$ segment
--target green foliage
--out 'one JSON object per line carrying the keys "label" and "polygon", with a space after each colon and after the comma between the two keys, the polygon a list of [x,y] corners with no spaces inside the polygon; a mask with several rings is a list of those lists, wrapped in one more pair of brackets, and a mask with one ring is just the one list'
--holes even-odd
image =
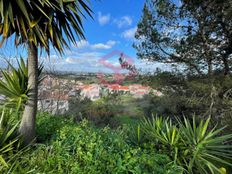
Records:
{"label": "green foliage", "polygon": [[128,94],[114,93],[110,93],[106,91],[101,91],[103,92],[107,92],[101,96],[103,97],[95,101],[92,101],[86,98],[83,99],[79,96],[71,98],[69,101],[69,110],[68,114],[74,117],[77,123],[78,122],[84,119],[86,119],[98,126],[104,126],[108,125],[111,127],[116,127],[121,124],[125,124],[136,123],[144,114],[143,115],[143,110],[141,108],[141,103],[146,100],[145,98],[141,101],[132,97],[132,96]]}
{"label": "green foliage", "polygon": [[150,120],[146,119],[141,123],[132,137],[132,141],[137,143],[144,147],[148,147],[166,154],[173,160],[174,164],[177,164],[185,168],[186,172],[191,173],[207,174],[209,173],[216,174],[220,174],[220,167],[228,168],[232,166],[230,162],[232,159],[232,145],[227,144],[232,138],[232,134],[225,135],[221,135],[221,133],[224,128],[218,129],[215,127],[211,129],[209,127],[210,117],[205,121],[201,120],[198,124],[194,116],[192,122],[184,117],[184,121],[177,120],[179,121],[177,123],[173,123],[171,119],[167,118],[165,119],[161,117],[154,117]]}
{"label": "green foliage", "polygon": [[[127,137],[123,130],[111,130],[107,127],[102,129],[96,129],[90,126],[86,120],[82,121],[79,125],[72,124],[63,120],[67,124],[55,131],[53,137],[48,145],[38,145],[27,154],[22,157],[12,169],[12,173],[16,174],[27,173],[56,173],[60,174],[67,173],[74,174],[78,173],[89,174],[115,173],[154,174],[182,174],[182,169],[176,165],[173,164],[167,156],[151,151],[145,150],[127,143]],[[38,130],[41,131],[44,127],[42,120],[48,120],[50,119],[48,115],[42,115],[37,118],[42,121],[38,125]],[[45,125],[48,127],[47,131],[52,131],[54,126],[62,121],[59,119],[55,119],[51,122],[48,122],[52,125]],[[41,134],[45,133],[45,136],[47,136],[44,130]]]}
{"label": "green foliage", "polygon": [[103,100],[99,100],[89,104],[89,106],[88,104],[83,112],[83,117],[91,121],[95,124],[99,126],[105,126],[107,125],[114,126],[117,124],[114,118],[116,118],[115,117],[117,113],[117,107],[119,106],[116,107],[113,105],[109,103],[105,102],[104,98]]}
{"label": "green foliage", "polygon": [[[138,25],[138,29],[135,36],[137,40],[134,45],[137,50],[137,55],[142,59],[153,61],[156,61],[174,66],[177,65],[181,65],[181,69],[185,69],[193,74],[197,74],[202,76],[207,73],[209,77],[216,71],[223,75],[228,75],[231,70],[230,62],[231,60],[231,44],[232,40],[229,34],[232,28],[230,15],[232,4],[230,0],[214,1],[210,0],[198,1],[190,1],[180,0],[176,1],[168,0],[146,0],[143,11],[142,17]],[[221,42],[222,40],[226,40],[226,42]]]}
{"label": "green foliage", "polygon": [[80,38],[84,38],[82,20],[85,16],[85,13],[90,16],[92,12],[88,5],[89,5],[89,0],[59,0],[55,1],[43,0],[36,0],[32,1],[22,0],[14,2],[15,1],[10,1],[0,0],[0,18],[1,24],[0,31],[0,35],[3,41],[4,41],[14,34],[15,44],[26,44],[28,41],[32,43],[37,47],[45,48],[48,53],[51,41],[51,45],[60,52],[63,52],[63,48],[69,46],[67,41],[72,41],[74,44],[76,40],[74,34]]}
{"label": "green foliage", "polygon": [[[187,157],[188,155],[192,156],[186,164],[188,171],[192,172],[196,170],[202,173],[208,173],[209,171],[213,174],[216,173],[220,173],[220,165],[225,165],[232,166],[228,161],[232,159],[232,146],[228,144],[224,144],[229,142],[232,138],[232,134],[224,135],[220,135],[220,134],[224,128],[218,129],[217,130],[215,126],[213,129],[209,130],[208,129],[210,118],[208,118],[205,122],[201,120],[197,126],[194,116],[192,124],[188,119],[184,119],[184,123],[181,123],[180,126],[181,133],[184,140],[185,146],[190,147],[184,151]],[[210,169],[207,172],[206,168]],[[186,162],[184,158],[183,161]]]}
{"label": "green foliage", "polygon": [[[117,93],[107,93],[110,95],[103,95],[103,97],[102,98],[95,101],[92,101],[86,98],[83,99],[79,96],[76,97],[69,100],[69,104],[70,108],[69,114],[70,114],[74,117],[77,122],[81,120],[86,119],[98,126],[104,126],[108,125],[112,127],[114,127],[118,125],[119,121],[118,116],[124,115],[127,116],[134,116],[136,111],[138,107],[132,102],[135,102],[133,98],[129,95],[125,95]],[[136,116],[139,115],[136,112]]]}
{"label": "green foliage", "polygon": [[65,119],[59,116],[53,117],[52,117],[47,113],[40,113],[36,116],[38,117],[36,124],[36,138],[37,142],[44,143],[47,141],[49,142],[51,139],[53,135],[54,137],[55,132],[59,130],[63,127],[68,124],[72,125],[73,123],[71,119]]}
{"label": "green foliage", "polygon": [[118,116],[114,119],[117,119],[120,125],[138,125],[136,124],[140,123],[140,118],[126,115],[116,115]]}
{"label": "green foliage", "polygon": [[183,108],[180,108],[186,103],[181,103],[183,102],[179,96],[178,101],[176,96],[171,97],[169,96],[163,96],[159,97],[154,95],[145,95],[143,98],[139,99],[138,100],[138,106],[143,112],[146,117],[150,117],[151,118],[153,114],[162,115],[165,117],[169,116],[170,115],[180,115],[183,110]]}
{"label": "green foliage", "polygon": [[[9,62],[7,62],[10,68],[9,72],[8,70],[1,70],[1,75],[2,73],[3,78],[0,82],[0,94],[4,96],[5,98],[4,105],[8,107],[15,108],[18,110],[22,109],[24,105],[28,98],[28,91],[29,93],[28,84],[28,68],[23,59],[22,57],[18,62],[18,68],[16,68]],[[39,82],[42,80],[41,76],[43,68],[43,65],[41,64],[38,69],[39,79],[40,77]]]}
{"label": "green foliage", "polygon": [[83,119],[78,117],[81,117],[81,113],[85,110],[87,106],[91,104],[93,102],[90,99],[85,97],[84,99],[81,97],[80,92],[82,91],[78,91],[77,95],[74,97],[69,98],[69,110],[68,114],[70,117],[70,115],[76,118],[78,120],[76,121]]}
{"label": "green foliage", "polygon": [[17,129],[18,123],[14,124],[15,123],[10,122],[10,117],[12,113],[13,112],[6,109],[5,109],[1,112],[0,123],[0,171],[3,170],[8,170],[11,166],[19,157],[23,153],[27,150],[27,147],[21,148],[21,140],[17,133]]}
{"label": "green foliage", "polygon": [[231,124],[232,120],[232,92],[231,88],[232,84],[232,79],[231,75],[226,76],[215,73],[210,79],[206,76],[203,77],[201,76],[190,74],[183,74],[176,72],[158,72],[151,76],[144,76],[141,80],[143,83],[161,91],[165,95],[159,97],[152,95],[147,95],[139,101],[140,108],[144,111],[145,115],[149,117],[153,114],[165,116],[177,116],[181,117],[183,115],[186,117],[190,116],[194,114],[203,119],[211,115],[211,122],[210,126],[212,127],[216,124],[219,124],[221,126],[227,126],[223,131],[224,133],[231,132],[232,128]]}

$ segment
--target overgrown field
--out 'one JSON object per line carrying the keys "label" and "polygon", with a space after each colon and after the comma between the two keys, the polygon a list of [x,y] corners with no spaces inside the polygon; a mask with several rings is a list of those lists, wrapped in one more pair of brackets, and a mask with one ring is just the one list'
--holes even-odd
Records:
{"label": "overgrown field", "polygon": [[[190,121],[180,122],[173,122],[169,119],[164,119],[161,117],[155,117],[151,120],[145,119],[132,125],[128,124],[121,124],[116,128],[112,129],[107,126],[100,128],[85,119],[77,123],[73,117],[60,117],[54,116],[44,113],[40,113],[37,119],[37,143],[27,147],[19,147],[20,142],[16,141],[12,144],[8,146],[12,149],[6,153],[2,151],[12,140],[9,136],[9,141],[5,141],[5,144],[1,144],[1,155],[7,164],[1,163],[1,173],[11,173],[15,174],[34,173],[43,173],[50,174],[57,173],[61,174],[66,173],[75,174],[79,173],[88,174],[116,173],[151,174],[171,174],[194,173],[206,173],[212,171],[212,173],[222,173],[229,170],[230,164],[231,148],[221,143],[228,141],[232,136],[220,136],[218,130],[209,130],[208,125],[208,120],[192,127]],[[224,154],[225,150],[228,154]]]}
{"label": "overgrown field", "polygon": [[28,149],[15,160],[6,167],[1,168],[2,173],[13,173],[17,174],[30,173],[57,173],[61,174],[66,173],[71,173],[75,174],[80,173],[93,174],[112,173],[181,173],[181,171],[177,165],[173,164],[168,156],[152,150],[139,148],[139,146],[135,146],[130,143],[126,133],[128,129],[124,128],[112,130],[108,127],[100,129],[92,126],[86,121],[76,124],[71,119],[60,118],[54,117],[47,114],[42,114],[38,117],[37,132],[38,138],[37,136],[38,143]]}

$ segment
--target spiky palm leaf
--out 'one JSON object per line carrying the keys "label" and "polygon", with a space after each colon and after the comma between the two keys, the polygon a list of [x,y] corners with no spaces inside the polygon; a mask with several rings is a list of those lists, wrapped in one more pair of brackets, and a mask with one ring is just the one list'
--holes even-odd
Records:
{"label": "spiky palm leaf", "polygon": [[0,120],[0,171],[3,171],[1,170],[10,166],[8,165],[13,163],[11,162],[17,161],[18,157],[28,150],[30,148],[27,146],[23,147],[21,143],[22,143],[21,138],[18,134],[17,129],[17,127],[19,123],[14,123],[11,121],[11,117],[13,113],[14,114],[12,109],[9,109],[5,108],[1,111]]}
{"label": "spiky palm leaf", "polygon": [[89,0],[52,0],[54,1],[46,0],[0,0],[0,34],[2,37],[2,43],[8,38],[15,33],[15,41],[16,45],[23,43],[32,42],[38,47],[44,48],[49,52],[49,43],[51,42],[55,49],[56,49],[60,52],[63,52],[63,48],[69,46],[67,41],[75,42],[75,34],[80,38],[84,38],[83,31],[82,20],[83,16],[85,18],[84,12],[91,16],[92,12],[88,5]]}
{"label": "spiky palm leaf", "polygon": [[[17,108],[18,111],[24,102],[25,103],[28,98],[28,91],[29,93],[28,84],[28,68],[22,58],[18,61],[18,68],[15,68],[9,61],[8,64],[10,68],[10,71],[6,70],[1,70],[1,72],[3,79],[0,80],[0,94],[4,96],[6,98],[2,102],[4,106]],[[42,79],[41,74],[42,74],[43,66],[44,65],[40,64],[39,69],[39,83]]]}
{"label": "spiky palm leaf", "polygon": [[[8,166],[7,162],[8,160],[6,157],[7,153],[11,152],[11,154],[14,148],[14,146],[19,140],[20,139],[16,136],[14,136],[14,135],[17,130],[16,129],[18,125],[18,123],[13,126],[10,126],[9,121],[9,114],[11,114],[12,113],[8,110],[7,112],[6,109],[4,109],[1,114],[0,119],[0,166],[9,167]],[[1,171],[1,167],[0,168]]]}
{"label": "spiky palm leaf", "polygon": [[162,150],[170,155],[174,162],[175,163],[179,162],[178,161],[178,157],[179,149],[178,149],[181,144],[180,139],[180,132],[178,129],[177,125],[174,124],[170,118],[165,118],[156,116],[155,118],[153,115],[152,119],[148,119],[144,118],[143,122],[141,124],[142,132],[148,137],[145,139],[153,139],[158,149],[161,148],[162,148]]}
{"label": "spiky palm leaf", "polygon": [[[232,164],[227,161],[232,160],[232,146],[226,143],[232,140],[232,134],[225,135],[221,135],[221,133],[224,128],[216,129],[216,125],[213,129],[209,129],[210,117],[206,121],[202,120],[197,124],[194,116],[192,121],[185,118],[183,122],[179,122],[182,137],[182,141],[184,145],[185,152],[185,156],[182,156],[182,159],[187,167],[189,173],[193,173],[197,171],[200,173],[205,174],[211,173],[214,174],[220,174],[221,172],[220,168],[223,165],[232,166]],[[187,161],[185,157],[190,157]]]}
{"label": "spiky palm leaf", "polygon": [[141,130],[140,134],[143,135],[145,140],[154,143],[156,148],[160,151],[168,154],[175,163],[185,168],[186,173],[194,174],[192,173],[207,174],[209,173],[214,174],[221,174],[221,168],[232,165],[229,161],[232,161],[232,146],[226,143],[232,140],[232,134],[225,135],[221,135],[223,128],[218,129],[215,127],[211,129],[209,127],[210,117],[206,121],[202,120],[198,123],[196,122],[195,115],[191,121],[184,117],[184,121],[177,119],[178,123],[173,123],[169,118],[155,117],[151,119],[145,119],[140,125]]}
{"label": "spiky palm leaf", "polygon": [[[38,60],[38,56],[37,52],[39,47],[43,49],[49,54],[49,45],[52,45],[58,52],[63,53],[65,47],[69,47],[69,42],[76,43],[75,36],[79,38],[84,38],[82,20],[86,12],[90,17],[92,12],[88,5],[89,0],[17,0],[0,0],[0,36],[2,39],[0,46],[4,43],[3,42],[13,35],[16,45],[22,44],[26,44],[28,49],[28,64],[30,75],[28,80],[30,85],[27,89],[30,89],[29,102],[25,106],[25,111],[23,115],[19,130],[20,134],[24,136],[26,144],[34,139],[35,131],[36,106],[37,102],[38,69],[37,64]],[[13,90],[12,81],[11,79],[6,79],[10,82],[11,92],[14,93],[20,99],[25,96],[20,96]],[[4,92],[8,92],[6,89]]]}

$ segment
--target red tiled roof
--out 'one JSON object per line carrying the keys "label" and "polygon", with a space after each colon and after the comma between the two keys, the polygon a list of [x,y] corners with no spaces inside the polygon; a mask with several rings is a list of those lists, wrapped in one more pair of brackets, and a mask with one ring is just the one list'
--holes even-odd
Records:
{"label": "red tiled roof", "polygon": [[94,85],[82,85],[84,86],[80,86],[81,91],[82,90],[86,90],[89,91],[94,89],[98,89],[98,86]]}
{"label": "red tiled roof", "polygon": [[129,90],[129,87],[127,86],[122,86],[121,85],[120,90]]}

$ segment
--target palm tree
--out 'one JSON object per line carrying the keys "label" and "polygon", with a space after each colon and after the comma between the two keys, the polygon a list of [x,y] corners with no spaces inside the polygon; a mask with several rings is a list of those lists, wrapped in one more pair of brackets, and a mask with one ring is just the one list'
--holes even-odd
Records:
{"label": "palm tree", "polygon": [[31,142],[35,137],[35,122],[37,110],[38,79],[38,49],[44,49],[49,55],[49,46],[52,45],[58,52],[62,54],[65,48],[69,48],[69,42],[75,43],[76,40],[75,35],[80,39],[84,39],[82,20],[86,15],[91,16],[92,12],[89,6],[89,0],[16,0],[0,0],[0,35],[2,40],[0,46],[9,38],[13,36],[16,46],[22,44],[27,47],[28,55],[28,90],[29,88],[28,96],[28,100],[25,106],[19,130],[19,132],[24,138],[25,143]]}

